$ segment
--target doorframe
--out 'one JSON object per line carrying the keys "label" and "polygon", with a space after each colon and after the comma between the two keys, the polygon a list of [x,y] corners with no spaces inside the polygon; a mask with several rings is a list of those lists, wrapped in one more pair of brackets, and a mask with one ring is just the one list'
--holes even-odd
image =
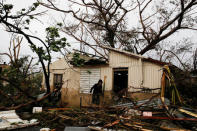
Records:
{"label": "doorframe", "polygon": [[[112,90],[114,93],[114,72],[117,71],[127,71],[128,73],[127,85],[129,84],[129,67],[114,67],[116,68],[112,68]],[[128,91],[128,87],[127,87],[127,91]]]}

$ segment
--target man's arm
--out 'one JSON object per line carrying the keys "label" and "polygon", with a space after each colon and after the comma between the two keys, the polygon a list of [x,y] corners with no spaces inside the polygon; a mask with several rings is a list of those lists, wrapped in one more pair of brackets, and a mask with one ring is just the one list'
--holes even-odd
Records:
{"label": "man's arm", "polygon": [[95,87],[95,85],[91,87],[90,92],[90,94]]}

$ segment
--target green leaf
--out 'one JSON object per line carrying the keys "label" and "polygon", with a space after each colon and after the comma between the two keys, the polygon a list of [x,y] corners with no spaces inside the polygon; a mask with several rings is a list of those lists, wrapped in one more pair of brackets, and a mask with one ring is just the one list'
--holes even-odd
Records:
{"label": "green leaf", "polygon": [[11,4],[6,4],[3,6],[4,10],[11,10],[13,7],[13,5]]}
{"label": "green leaf", "polygon": [[35,9],[37,8],[33,7],[32,6],[31,11],[35,11]]}
{"label": "green leaf", "polygon": [[64,37],[60,40],[64,41],[68,40]]}
{"label": "green leaf", "polygon": [[30,19],[34,19],[34,17],[33,16],[29,16]]}
{"label": "green leaf", "polygon": [[62,27],[63,24],[61,23],[57,23],[58,26]]}
{"label": "green leaf", "polygon": [[33,6],[37,7],[41,4],[37,2],[32,4],[35,5]]}
{"label": "green leaf", "polygon": [[30,21],[31,20],[27,19],[25,20],[28,25],[30,22]]}

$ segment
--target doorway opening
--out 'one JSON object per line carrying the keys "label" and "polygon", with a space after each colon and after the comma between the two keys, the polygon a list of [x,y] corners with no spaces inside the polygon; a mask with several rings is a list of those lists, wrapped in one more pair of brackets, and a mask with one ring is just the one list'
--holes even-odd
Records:
{"label": "doorway opening", "polygon": [[128,68],[114,68],[113,71],[113,91],[118,94],[121,95],[126,92],[127,92],[128,88]]}

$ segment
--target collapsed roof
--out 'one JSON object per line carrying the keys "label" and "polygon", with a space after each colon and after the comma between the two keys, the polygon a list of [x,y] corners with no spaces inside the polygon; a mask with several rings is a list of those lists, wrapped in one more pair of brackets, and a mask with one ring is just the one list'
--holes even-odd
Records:
{"label": "collapsed roof", "polygon": [[[80,58],[84,60],[83,66],[84,65],[106,65],[108,64],[108,60],[107,60],[104,58],[103,57],[88,53],[77,50],[73,50],[76,52],[74,53],[78,53],[80,54]],[[126,51],[122,50],[109,47],[103,46],[101,47],[103,48],[109,51],[109,52],[112,51],[117,52],[130,57],[137,59],[142,59],[142,61],[145,61],[153,63],[159,65],[169,65],[169,63],[164,62],[154,59],[145,57],[141,55],[136,54]],[[73,66],[74,65],[73,60],[72,58],[70,61],[70,62]],[[72,56],[73,58],[73,53]]]}

